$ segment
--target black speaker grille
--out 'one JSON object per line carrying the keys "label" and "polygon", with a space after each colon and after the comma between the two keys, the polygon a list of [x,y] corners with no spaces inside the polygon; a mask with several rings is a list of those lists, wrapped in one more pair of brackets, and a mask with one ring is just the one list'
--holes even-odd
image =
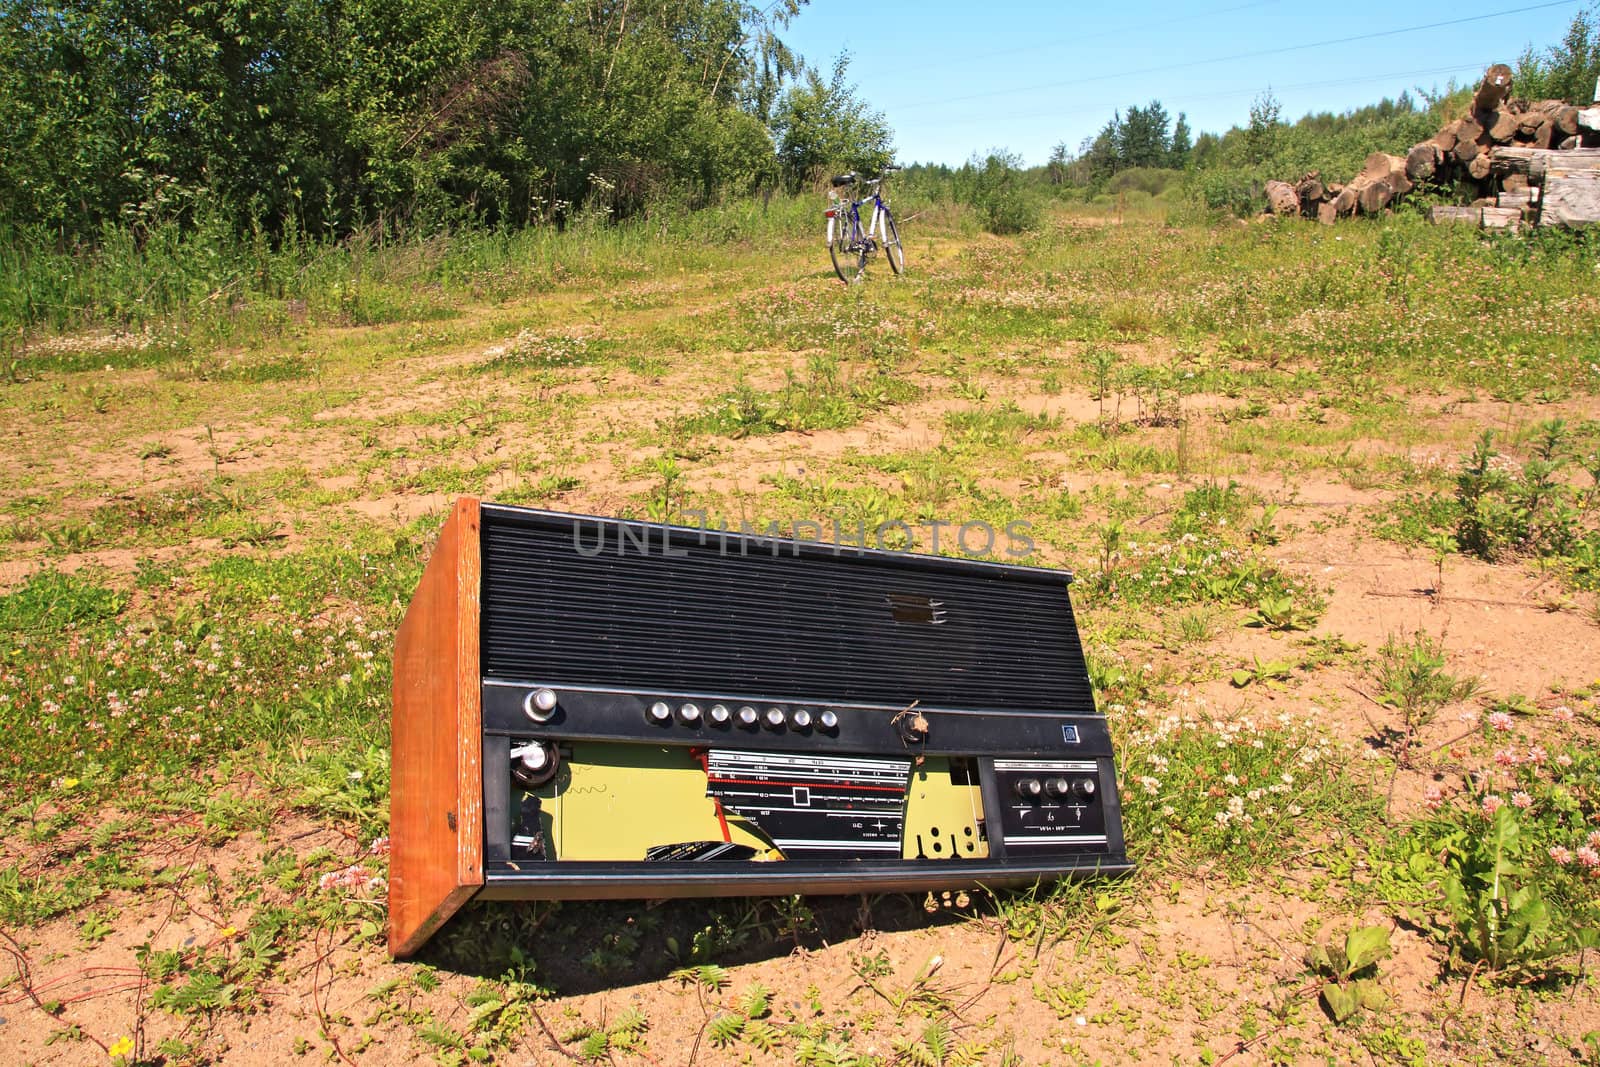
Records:
{"label": "black speaker grille", "polygon": [[799,700],[1092,713],[1095,707],[1063,573],[939,558],[804,546],[756,539],[702,534],[699,530],[495,507],[483,508],[482,658],[485,677],[496,680],[747,695]]}

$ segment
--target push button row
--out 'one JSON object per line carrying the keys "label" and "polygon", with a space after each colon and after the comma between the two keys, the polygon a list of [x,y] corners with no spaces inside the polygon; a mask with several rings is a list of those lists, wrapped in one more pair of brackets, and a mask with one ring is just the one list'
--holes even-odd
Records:
{"label": "push button row", "polygon": [[740,705],[734,708],[720,702],[704,709],[692,702],[681,703],[675,708],[666,701],[655,701],[646,708],[646,720],[656,725],[668,725],[675,719],[683,725],[697,726],[705,722],[718,727],[727,726],[735,722],[742,727],[751,729],[761,726],[774,731],[789,728],[804,732],[815,726],[826,732],[834,732],[838,726],[838,715],[830,709],[815,713],[804,707],[790,712],[779,706],[769,706],[761,709],[753,705]]}

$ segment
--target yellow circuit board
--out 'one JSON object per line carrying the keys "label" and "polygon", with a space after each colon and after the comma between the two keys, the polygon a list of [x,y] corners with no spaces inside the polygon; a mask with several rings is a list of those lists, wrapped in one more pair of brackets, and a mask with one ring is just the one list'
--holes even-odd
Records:
{"label": "yellow circuit board", "polygon": [[[751,824],[729,812],[719,818],[717,803],[707,793],[707,772],[690,749],[632,744],[575,742],[552,781],[532,791],[540,800],[540,821],[544,839],[556,859],[580,861],[640,861],[651,848],[677,843],[726,841],[754,849],[756,861],[781,860],[783,855]],[[989,851],[983,830],[983,808],[975,771],[968,762],[933,756],[910,768],[900,853],[904,859],[950,860],[987,858]]]}

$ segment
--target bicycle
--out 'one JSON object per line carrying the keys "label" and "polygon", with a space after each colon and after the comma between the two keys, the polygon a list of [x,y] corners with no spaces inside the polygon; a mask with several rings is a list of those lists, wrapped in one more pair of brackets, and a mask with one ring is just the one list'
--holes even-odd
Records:
{"label": "bicycle", "polygon": [[[899,168],[887,167],[879,177],[867,180],[854,172],[832,177],[829,195],[832,205],[825,211],[828,247],[835,271],[844,283],[849,284],[862,277],[868,259],[882,247],[894,274],[902,274],[905,267],[904,250],[888,202],[881,196],[881,186],[887,175]],[[837,189],[858,184],[863,194],[840,199]],[[872,206],[871,217],[863,229],[859,207],[870,202]]]}

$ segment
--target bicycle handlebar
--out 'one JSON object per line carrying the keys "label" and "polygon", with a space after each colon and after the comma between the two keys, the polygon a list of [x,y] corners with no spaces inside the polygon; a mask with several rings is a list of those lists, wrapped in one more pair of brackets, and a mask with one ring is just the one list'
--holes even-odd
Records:
{"label": "bicycle handlebar", "polygon": [[879,177],[868,179],[854,171],[841,175],[833,176],[830,180],[832,186],[836,188],[864,181],[873,181],[880,182],[891,173],[901,170],[898,166],[889,165],[884,167]]}

